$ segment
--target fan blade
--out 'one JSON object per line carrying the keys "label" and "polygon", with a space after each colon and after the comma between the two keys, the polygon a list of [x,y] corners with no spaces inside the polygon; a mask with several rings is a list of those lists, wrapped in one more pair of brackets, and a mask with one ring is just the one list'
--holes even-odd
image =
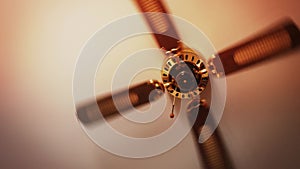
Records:
{"label": "fan blade", "polygon": [[[219,56],[224,68],[224,73],[227,75],[232,73],[237,72],[242,69],[255,64],[262,61],[271,59],[278,54],[282,52],[287,51],[296,47],[300,45],[300,33],[298,28],[295,23],[291,20],[285,20],[267,31],[265,31],[258,36],[249,40],[243,42],[228,49],[218,53],[217,55]],[[212,59],[211,62],[218,67],[219,67],[216,59]],[[215,70],[218,72],[223,72],[220,70]]]}
{"label": "fan blade", "polygon": [[[178,42],[179,37],[177,32],[170,18],[166,15],[160,14],[163,13],[168,13],[168,12],[165,6],[162,1],[158,0],[135,0],[136,3],[139,8],[143,14],[149,26],[154,33],[155,38],[160,48],[164,48],[165,50],[169,51],[172,49],[177,48],[178,44],[177,42]],[[171,36],[166,36],[165,34],[169,35]]]}
{"label": "fan blade", "polygon": [[163,94],[164,88],[163,84],[155,80],[149,80],[149,81],[133,86],[128,89],[113,93],[103,96],[98,97],[96,101],[90,101],[89,103],[85,103],[83,106],[77,107],[77,116],[80,121],[84,123],[90,123],[95,121],[101,118],[99,111],[99,109],[103,117],[107,117],[114,114],[127,111],[134,108],[145,104],[155,100]]}
{"label": "fan blade", "polygon": [[[227,151],[218,128],[217,128],[209,138],[203,143],[198,143],[198,147],[200,155],[204,164],[205,168],[210,169],[232,169],[234,168]],[[213,126],[209,126],[215,124],[205,125],[205,124],[209,111],[209,107],[205,101],[197,99],[194,99],[189,105],[189,113],[193,113],[198,110],[198,114],[195,122],[193,126],[193,131],[196,137],[197,142],[200,135],[200,133],[203,134],[211,133],[209,132]]]}

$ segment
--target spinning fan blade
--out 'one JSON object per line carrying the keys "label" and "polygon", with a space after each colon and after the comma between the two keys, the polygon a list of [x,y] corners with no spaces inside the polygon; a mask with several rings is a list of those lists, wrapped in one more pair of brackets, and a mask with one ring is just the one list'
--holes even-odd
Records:
{"label": "spinning fan blade", "polygon": [[[287,51],[296,47],[300,45],[300,33],[298,28],[294,22],[290,20],[285,20],[268,31],[266,31],[258,36],[249,40],[243,42],[217,54],[220,58],[223,65],[224,71],[226,75],[236,72],[244,68],[262,61],[271,59],[278,54],[282,52]],[[216,60],[212,59],[213,64],[217,65]],[[215,71],[220,72],[220,69]]]}
{"label": "spinning fan blade", "polygon": [[[173,24],[170,18],[166,15],[160,14],[163,13],[168,13],[167,8],[166,10],[165,6],[162,1],[158,0],[135,0],[136,3],[139,8],[143,14],[149,26],[153,32],[157,32],[154,35],[158,44],[160,48],[164,48],[165,50],[169,51],[172,49],[177,48],[178,44],[177,42],[178,42],[179,37]],[[169,35],[171,36],[166,36],[165,34]]]}
{"label": "spinning fan blade", "polygon": [[[203,162],[206,169],[232,169],[234,168],[231,161],[226,149],[225,144],[224,144],[218,128],[217,128],[209,138],[203,143],[198,143],[199,152]],[[211,133],[210,131],[212,127],[213,126],[209,126],[215,124],[205,125],[205,122],[209,112],[209,108],[205,100],[194,99],[189,105],[189,113],[195,113],[195,111],[199,111],[198,112],[197,118],[193,126],[193,131],[195,134],[197,142],[200,135],[201,134],[206,134]]]}
{"label": "spinning fan blade", "polygon": [[155,100],[163,94],[164,90],[164,86],[159,82],[155,80],[150,80],[148,81],[131,87],[127,90],[122,90],[118,92],[109,94],[105,96],[101,96],[97,98],[96,102],[92,101],[81,106],[77,108],[77,115],[81,122],[85,123],[90,123],[95,121],[101,118],[99,111],[101,112],[103,117],[106,117],[120,112],[124,112],[134,108],[145,104]]}

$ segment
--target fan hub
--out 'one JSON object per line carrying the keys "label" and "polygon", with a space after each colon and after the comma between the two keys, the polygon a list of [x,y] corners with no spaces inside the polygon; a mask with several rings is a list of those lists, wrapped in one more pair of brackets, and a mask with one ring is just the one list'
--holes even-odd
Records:
{"label": "fan hub", "polygon": [[201,94],[204,90],[208,82],[208,73],[206,69],[205,65],[202,59],[194,52],[190,50],[184,50],[179,52],[168,57],[163,67],[162,72],[162,79],[167,91],[172,95],[177,98],[184,99],[192,98],[197,95]]}

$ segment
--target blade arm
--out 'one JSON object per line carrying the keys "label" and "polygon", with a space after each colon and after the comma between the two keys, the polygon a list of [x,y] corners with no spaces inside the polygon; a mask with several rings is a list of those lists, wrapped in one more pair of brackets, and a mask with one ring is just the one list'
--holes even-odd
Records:
{"label": "blade arm", "polygon": [[[217,54],[219,56],[224,68],[224,73],[227,75],[236,72],[249,66],[253,65],[262,61],[271,59],[278,54],[289,50],[299,46],[300,42],[300,32],[296,24],[289,20],[279,24],[270,30],[256,37],[244,42],[234,46]],[[215,66],[219,67],[218,63],[215,58],[212,61]],[[222,72],[221,70],[217,70],[217,72]]]}
{"label": "blade arm", "polygon": [[[153,34],[160,48],[164,48],[165,50],[169,51],[172,49],[177,48],[179,36],[172,22],[170,16],[166,15],[168,12],[164,4],[161,0],[134,0],[137,5],[144,16],[152,32],[156,32]],[[166,36],[166,35],[170,35],[171,36]]]}
{"label": "blade arm", "polygon": [[148,103],[155,100],[163,94],[164,90],[163,85],[159,82],[155,80],[151,80],[131,87],[127,90],[124,90],[104,96],[98,97],[96,101],[92,101],[83,105],[77,108],[77,116],[80,121],[84,123],[90,123],[95,121],[101,118],[99,111],[99,109],[103,117],[107,117],[116,114],[120,112],[125,112],[132,109]]}

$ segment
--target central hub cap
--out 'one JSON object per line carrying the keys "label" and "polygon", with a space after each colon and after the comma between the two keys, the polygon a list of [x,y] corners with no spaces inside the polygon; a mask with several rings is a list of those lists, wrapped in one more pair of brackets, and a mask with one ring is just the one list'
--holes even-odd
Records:
{"label": "central hub cap", "polygon": [[161,73],[163,82],[168,92],[175,97],[179,98],[188,99],[200,94],[205,88],[208,82],[209,76],[208,78],[208,73],[204,64],[204,63],[198,55],[192,51],[188,50],[188,51],[183,50],[169,57],[166,61],[164,65]]}

